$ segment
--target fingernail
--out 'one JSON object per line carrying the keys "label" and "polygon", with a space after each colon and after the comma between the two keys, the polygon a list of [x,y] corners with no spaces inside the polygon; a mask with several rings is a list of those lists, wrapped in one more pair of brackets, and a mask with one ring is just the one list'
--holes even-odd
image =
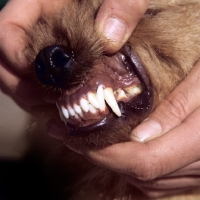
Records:
{"label": "fingernail", "polygon": [[127,29],[127,28],[126,24],[119,20],[120,19],[114,18],[109,18],[106,22],[104,29],[104,31],[103,32],[106,37],[107,38],[113,42],[123,42]]}
{"label": "fingernail", "polygon": [[160,124],[156,121],[152,119],[147,119],[135,128],[131,133],[130,137],[134,140],[141,142],[145,142],[149,140],[157,137],[161,135],[162,133],[162,128]]}

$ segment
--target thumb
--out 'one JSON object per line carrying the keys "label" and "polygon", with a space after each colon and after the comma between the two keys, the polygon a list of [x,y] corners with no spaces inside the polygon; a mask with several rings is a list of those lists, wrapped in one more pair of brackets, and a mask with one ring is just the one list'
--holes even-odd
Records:
{"label": "thumb", "polygon": [[200,60],[193,68],[189,75],[182,81],[166,99],[164,99],[151,115],[131,132],[131,139],[141,142],[145,142],[161,135],[169,131],[183,122],[187,117],[189,115],[200,106],[200,78],[199,80],[200,74]]}
{"label": "thumb", "polygon": [[108,53],[113,53],[119,50],[124,44],[127,41],[137,24],[140,19],[144,14],[148,6],[149,2],[149,0],[128,0],[124,1],[118,0],[104,0],[102,5],[101,6],[96,18],[96,26],[98,31],[109,40],[109,42],[105,48]]}

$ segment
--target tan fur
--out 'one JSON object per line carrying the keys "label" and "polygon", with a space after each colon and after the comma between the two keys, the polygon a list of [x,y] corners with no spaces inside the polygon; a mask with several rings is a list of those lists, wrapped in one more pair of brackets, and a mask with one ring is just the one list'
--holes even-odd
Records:
{"label": "tan fur", "polygon": [[[200,52],[200,42],[199,38],[200,32],[200,17],[199,12],[200,8],[200,4],[198,0],[152,0],[148,10],[134,31],[129,41],[132,47],[139,57],[145,68],[150,79],[153,91],[153,104],[151,109],[153,110],[163,98],[167,96],[187,75],[199,58]],[[103,47],[106,40],[97,33],[94,28],[94,22],[95,16],[102,1],[93,0],[86,0],[80,1],[76,0],[72,0],[69,5],[56,15],[40,20],[34,28],[33,33],[29,35],[29,45],[26,50],[27,58],[34,69],[34,60],[38,52],[43,48],[50,45],[59,44],[70,46],[78,57],[78,62],[82,63],[82,71],[88,70],[88,80],[93,69],[87,69],[87,65],[91,66],[99,62],[103,56]],[[89,165],[89,171],[84,175],[81,181],[77,183],[75,191],[72,200],[81,199],[103,199],[118,200],[147,199],[137,192],[136,193],[132,185],[126,182],[123,178],[112,172]],[[123,123],[119,124],[111,131],[116,133],[114,134],[102,131],[99,134],[91,135],[83,139],[79,138],[74,139],[70,137],[66,137],[66,142],[73,142],[82,145],[93,143],[96,147],[100,147],[114,143],[129,140],[129,131],[136,125],[128,117],[126,127]],[[196,194],[177,196],[169,198],[172,200],[176,199],[187,200],[200,198],[198,189]],[[147,115],[148,113],[140,118],[137,123],[141,122]],[[40,85],[47,92],[44,87]]]}
{"label": "tan fur", "polygon": [[[191,68],[199,58],[200,45],[199,36],[199,31],[198,25],[200,21],[200,17],[198,12],[199,6],[198,1],[169,1],[162,0],[160,1],[152,1],[149,10],[150,14],[152,10],[152,14],[156,16],[143,18],[134,32],[133,36],[130,40],[146,67],[151,78],[152,83],[154,86],[156,99],[161,100],[186,76]],[[176,3],[180,2],[180,5]]]}

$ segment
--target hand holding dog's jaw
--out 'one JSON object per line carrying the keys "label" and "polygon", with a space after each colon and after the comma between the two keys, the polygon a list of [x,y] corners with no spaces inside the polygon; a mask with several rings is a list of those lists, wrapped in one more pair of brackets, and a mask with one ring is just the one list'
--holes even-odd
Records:
{"label": "hand holding dog's jaw", "polygon": [[0,15],[0,25],[2,30],[0,33],[0,49],[1,53],[0,70],[0,83],[2,91],[11,96],[18,104],[20,106],[29,112],[31,108],[29,107],[46,103],[43,99],[43,95],[39,93],[35,85],[31,82],[27,80],[24,76],[28,70],[30,70],[27,66],[26,60],[23,52],[26,46],[26,32],[30,31],[30,29],[37,21],[41,16],[46,15],[55,11],[65,2],[66,5],[66,0],[52,1],[46,0],[34,1],[14,0],[10,0],[6,6],[1,10]]}
{"label": "hand holding dog's jaw", "polygon": [[199,118],[191,118],[193,112],[197,112],[200,105],[200,94],[197,89],[200,88],[200,84],[199,77],[200,72],[199,68],[200,66],[200,62],[198,62],[189,75],[168,97],[161,102],[161,103],[149,117],[141,124],[133,130],[130,136],[134,140],[142,142],[145,142],[166,133],[175,128],[184,124],[188,120],[192,120],[196,121]]}
{"label": "hand holding dog's jaw", "polygon": [[[132,140],[131,142],[117,144],[95,152],[86,153],[86,157],[93,162],[99,165],[129,176],[130,181],[138,185],[139,182],[136,179],[142,180],[139,185],[140,188],[143,192],[152,197],[158,195],[167,195],[174,190],[184,190],[187,188],[198,186],[200,181],[199,177],[200,151],[199,138],[200,122],[200,95],[198,89],[200,85],[199,77],[200,73],[200,62],[198,62],[186,79],[164,100],[150,116],[147,120],[133,130],[131,134]],[[154,127],[154,130],[147,131],[148,129]],[[145,143],[139,143],[138,141],[142,142],[149,141]],[[134,141],[137,136],[137,142]],[[132,181],[130,177],[133,177]]]}
{"label": "hand holding dog's jaw", "polygon": [[123,46],[130,36],[140,19],[144,14],[148,6],[149,2],[149,0],[139,0],[135,1],[129,0],[124,1],[118,0],[119,1],[113,0],[105,0],[100,8],[100,9],[97,15],[96,22],[96,26],[98,31],[106,37],[109,41],[105,49],[108,53],[114,53],[119,50]]}

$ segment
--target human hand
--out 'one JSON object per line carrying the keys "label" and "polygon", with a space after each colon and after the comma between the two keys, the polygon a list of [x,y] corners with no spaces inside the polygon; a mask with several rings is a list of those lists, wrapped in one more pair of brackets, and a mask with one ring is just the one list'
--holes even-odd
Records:
{"label": "human hand", "polygon": [[96,22],[96,26],[98,31],[104,35],[109,41],[109,42],[105,48],[106,52],[111,53],[113,53],[119,50],[125,43],[128,39],[132,33],[138,22],[144,14],[147,9],[150,0],[128,0],[124,1],[118,0],[104,0],[102,5],[97,15]]}
{"label": "human hand", "polygon": [[175,193],[184,191],[199,186],[200,182],[200,147],[199,143],[200,137],[200,93],[198,90],[200,87],[200,62],[198,62],[185,80],[181,82],[179,86],[167,97],[145,121],[133,130],[130,136],[131,141],[126,143],[116,144],[107,148],[93,152],[86,152],[85,156],[94,163],[106,168],[113,170],[122,174],[134,185],[144,192],[147,196],[154,197],[158,197],[164,195],[169,195]]}
{"label": "human hand", "polygon": [[26,33],[30,31],[32,26],[41,16],[46,15],[57,10],[67,0],[60,0],[56,1],[50,0],[33,0],[29,1],[19,0],[10,0],[0,13],[0,26],[2,31],[0,33],[0,50],[1,54],[0,59],[0,87],[3,92],[9,95],[22,107],[26,110],[30,112],[30,107],[39,105],[47,103],[44,101],[45,97],[41,94],[39,92],[34,84],[28,80],[28,77],[26,77],[26,73],[29,69],[23,52],[26,46]]}

